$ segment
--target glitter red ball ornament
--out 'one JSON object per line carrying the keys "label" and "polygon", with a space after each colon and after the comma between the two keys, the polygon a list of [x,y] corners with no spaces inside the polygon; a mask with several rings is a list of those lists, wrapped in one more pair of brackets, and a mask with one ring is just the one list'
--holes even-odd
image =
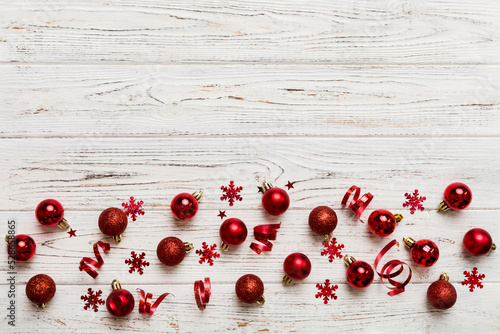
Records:
{"label": "glitter red ball ornament", "polygon": [[34,255],[36,251],[36,244],[34,240],[30,236],[23,234],[19,234],[12,238],[7,235],[5,239],[7,243],[7,252],[9,256],[13,261],[18,262],[25,262],[31,259]]}
{"label": "glitter red ball ornament", "polygon": [[68,229],[69,225],[67,221],[64,217],[64,209],[61,203],[53,199],[47,199],[39,203],[35,211],[36,218],[39,223],[45,226],[57,226],[63,229]]}
{"label": "glitter red ball ornament", "polygon": [[452,284],[448,282],[449,278],[446,273],[442,273],[437,281],[436,281],[430,285],[427,291],[427,298],[431,305],[437,309],[443,310],[451,308],[456,302],[457,298],[457,294],[456,290]]}
{"label": "glitter red ball ornament", "polygon": [[198,210],[198,202],[201,198],[203,193],[202,191],[197,191],[192,194],[186,193],[181,193],[174,197],[171,203],[171,211],[176,219],[183,220],[188,220],[194,217]]}
{"label": "glitter red ball ornament", "polygon": [[268,214],[275,215],[280,215],[284,213],[288,209],[290,202],[289,196],[286,191],[280,188],[274,187],[271,183],[264,182],[262,188],[263,194],[262,201],[262,205],[264,209]]}
{"label": "glitter red ball ornament", "polygon": [[443,201],[439,204],[438,209],[440,211],[446,211],[450,209],[458,210],[462,210],[468,207],[472,200],[472,193],[469,187],[462,183],[456,182],[451,184],[445,189],[443,197]]}
{"label": "glitter red ball ornament", "polygon": [[265,302],[265,299],[263,295],[264,291],[264,285],[262,281],[258,276],[251,274],[246,274],[239,278],[235,286],[235,291],[237,295],[240,300],[246,303],[256,303],[262,306]]}
{"label": "glitter red ball ornament", "polygon": [[353,287],[359,289],[363,289],[368,287],[372,282],[374,278],[374,271],[372,267],[367,263],[363,261],[357,261],[350,255],[346,254],[344,257],[344,261],[347,266],[346,277],[349,284]]}
{"label": "glitter red ball ornament", "polygon": [[312,267],[309,258],[305,255],[301,253],[293,253],[288,255],[284,261],[283,267],[285,274],[282,280],[283,285],[289,285],[293,281],[299,281],[303,280],[309,276]]}
{"label": "glitter red ball ornament", "polygon": [[494,244],[491,236],[485,229],[475,228],[468,231],[464,236],[463,240],[463,244],[468,253],[474,256],[483,256],[496,249],[496,245]]}
{"label": "glitter red ball ornament", "polygon": [[26,285],[25,291],[28,298],[31,302],[35,303],[37,307],[43,309],[50,300],[54,297],[56,290],[56,285],[53,279],[49,276],[45,274],[39,274],[34,276],[30,279]]}
{"label": "glitter red ball ornament", "polygon": [[248,233],[247,228],[243,221],[237,218],[231,218],[224,221],[221,225],[219,231],[220,236],[222,240],[221,245],[220,243],[221,250],[226,251],[232,246],[237,246],[243,243],[246,239]]}
{"label": "glitter red ball ornament", "polygon": [[311,211],[308,220],[310,228],[316,233],[322,235],[329,240],[331,237],[333,232],[337,225],[337,216],[334,210],[327,206],[318,206]]}
{"label": "glitter red ball ornament", "polygon": [[407,238],[402,238],[405,244],[411,251],[411,256],[413,261],[418,265],[424,267],[429,267],[435,264],[439,257],[439,250],[436,244],[430,240],[424,239],[417,241],[409,237]]}
{"label": "glitter red ball ornament", "polygon": [[173,237],[167,237],[160,241],[157,247],[157,256],[160,261],[164,264],[168,266],[173,266],[177,265],[181,263],[187,253],[193,249],[193,244],[189,243],[182,242],[179,238]]}
{"label": "glitter red ball ornament", "polygon": [[112,291],[107,298],[106,303],[106,308],[110,314],[116,317],[125,317],[130,314],[133,310],[135,305],[135,300],[132,294],[128,290],[122,289],[120,284],[117,280],[113,280],[112,284],[111,282]]}
{"label": "glitter red ball ornament", "polygon": [[380,209],[372,212],[368,219],[368,227],[372,233],[378,236],[384,237],[389,235],[393,233],[396,227],[396,224],[400,222],[403,218],[403,216],[399,214],[394,215],[389,211],[384,209]]}
{"label": "glitter red ball ornament", "polygon": [[100,215],[98,220],[99,228],[104,235],[111,236],[118,244],[122,238],[122,234],[125,230],[128,224],[128,219],[125,213],[121,209],[112,207],[104,210]]}

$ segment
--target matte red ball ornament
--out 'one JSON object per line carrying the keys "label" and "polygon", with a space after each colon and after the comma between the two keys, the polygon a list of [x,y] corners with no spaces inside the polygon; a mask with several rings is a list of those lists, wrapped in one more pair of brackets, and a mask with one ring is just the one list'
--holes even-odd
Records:
{"label": "matte red ball ornament", "polygon": [[268,214],[275,215],[280,215],[284,213],[288,209],[290,202],[289,196],[286,191],[280,188],[274,187],[271,183],[264,182],[262,188],[263,194],[262,201],[262,205],[264,209]]}
{"label": "matte red ball ornament", "polygon": [[101,213],[98,220],[99,228],[104,235],[111,236],[118,244],[122,238],[122,234],[125,230],[128,224],[128,220],[127,216],[124,211],[118,208],[113,207],[105,210]]}
{"label": "matte red ball ornament", "polygon": [[265,299],[263,295],[264,291],[264,285],[262,281],[258,276],[251,274],[246,274],[239,278],[235,286],[235,291],[237,295],[240,300],[246,303],[256,303],[262,306],[265,302]]}
{"label": "matte red ball ornament", "polygon": [[403,219],[403,215],[397,214],[393,215],[390,211],[384,209],[380,209],[372,212],[368,219],[368,226],[371,232],[376,235],[383,237],[388,236],[393,233],[395,229],[397,224]]}
{"label": "matte red ball ornament", "polygon": [[462,210],[468,207],[472,200],[472,193],[469,187],[462,183],[456,182],[451,184],[445,189],[443,197],[443,201],[439,204],[438,209],[440,211],[448,211],[449,209],[458,210]]}
{"label": "matte red ball ornament", "polygon": [[112,291],[107,298],[106,303],[106,308],[110,314],[116,317],[125,317],[129,315],[133,311],[135,304],[135,300],[132,294],[127,290],[121,288],[121,284],[116,280],[113,280],[112,284],[111,282]]}
{"label": "matte red ball ornament", "polygon": [[237,218],[231,218],[226,220],[221,224],[219,232],[222,241],[220,245],[222,251],[226,251],[232,246],[237,246],[243,243],[246,239],[248,233],[247,228],[243,221]]}
{"label": "matte red ball ornament", "polygon": [[311,211],[308,220],[310,228],[316,233],[324,236],[328,240],[330,240],[333,232],[337,225],[337,216],[334,210],[327,206],[318,206]]}
{"label": "matte red ball ornament", "polygon": [[456,302],[457,298],[457,294],[456,290],[453,285],[449,282],[449,278],[446,273],[442,273],[437,281],[436,281],[430,285],[427,291],[427,298],[431,305],[437,309],[443,310],[451,308]]}
{"label": "matte red ball ornament", "polygon": [[34,276],[30,279],[26,285],[25,291],[27,296],[30,301],[36,304],[36,306],[42,309],[45,308],[46,304],[54,297],[56,290],[56,285],[53,279],[49,276],[45,274],[39,274]]}
{"label": "matte red ball ornament", "polygon": [[293,281],[299,281],[303,280],[308,277],[311,271],[311,263],[308,257],[301,253],[293,253],[288,255],[284,261],[283,267],[285,274],[282,280],[283,285],[289,285]]}
{"label": "matte red ball ornament", "polygon": [[496,249],[496,245],[494,244],[491,236],[485,229],[475,228],[468,231],[464,236],[463,240],[463,244],[468,253],[474,256],[483,256]]}
{"label": "matte red ball ornament", "polygon": [[7,235],[5,239],[7,243],[7,252],[9,256],[13,261],[18,262],[25,262],[31,259],[34,255],[36,251],[36,245],[34,240],[30,236],[23,234],[19,234],[12,238]]}
{"label": "matte red ball ornament", "polygon": [[69,225],[67,221],[64,217],[64,209],[61,203],[53,199],[47,199],[41,202],[40,202],[35,211],[36,218],[39,223],[45,226],[57,226],[63,229],[68,229]]}
{"label": "matte red ball ornament", "polygon": [[181,193],[175,196],[171,203],[171,211],[176,219],[183,220],[189,220],[195,216],[198,210],[198,202],[201,198],[203,193],[202,191],[197,191],[192,194],[186,193]]}
{"label": "matte red ball ornament", "polygon": [[374,271],[370,264],[363,261],[357,261],[350,255],[346,254],[344,257],[344,261],[347,266],[346,277],[349,284],[353,287],[359,289],[363,289],[368,287],[372,282],[374,278]]}
{"label": "matte red ball ornament", "polygon": [[417,241],[409,237],[407,238],[403,238],[405,245],[410,249],[411,253],[412,260],[418,265],[424,267],[429,267],[435,264],[439,257],[439,250],[436,244],[430,240],[424,239]]}
{"label": "matte red ball ornament", "polygon": [[157,247],[157,256],[160,261],[164,264],[168,266],[173,266],[177,265],[181,263],[187,253],[193,249],[193,243],[182,242],[179,238],[173,237],[167,237],[160,241]]}

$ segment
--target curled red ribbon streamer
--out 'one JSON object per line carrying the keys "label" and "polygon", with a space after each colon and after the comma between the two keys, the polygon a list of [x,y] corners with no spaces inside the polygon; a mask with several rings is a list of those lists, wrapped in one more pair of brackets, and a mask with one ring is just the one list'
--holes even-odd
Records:
{"label": "curled red ribbon streamer", "polygon": [[211,294],[211,287],[210,278],[206,277],[204,281],[200,280],[194,282],[194,290],[195,298],[197,305],[200,310],[204,310],[209,302],[209,301]]}
{"label": "curled red ribbon streamer", "polygon": [[254,235],[255,239],[263,244],[263,245],[255,243],[251,243],[250,248],[258,254],[261,254],[262,251],[272,251],[273,244],[268,240],[276,240],[277,231],[280,227],[281,223],[276,224],[269,224],[259,225],[254,227]]}
{"label": "curled red ribbon streamer", "polygon": [[[370,193],[365,193],[360,199],[359,196],[361,191],[359,187],[353,185],[346,193],[343,198],[341,204],[346,207],[351,209],[355,213],[356,213],[359,220],[363,212],[372,200],[374,196]],[[353,198],[349,204],[347,204],[349,198],[354,191]]]}
{"label": "curled red ribbon streamer", "polygon": [[153,305],[151,305],[152,300],[153,296],[150,292],[146,294],[144,290],[137,288],[136,290],[140,291],[139,309],[139,313],[143,314],[148,313],[149,315],[153,315],[159,305],[163,300],[163,299],[169,295],[170,295],[174,296],[170,293],[165,293],[159,296]]}
{"label": "curled red ribbon streamer", "polygon": [[[394,239],[385,246],[380,252],[377,256],[375,260],[375,269],[380,277],[383,284],[392,291],[388,292],[389,295],[392,296],[405,292],[405,286],[410,282],[412,275],[412,271],[409,265],[399,260],[390,260],[382,267],[381,272],[378,272],[377,267],[380,261],[385,254],[395,245],[399,245],[396,239]],[[402,273],[404,269],[404,265],[409,269],[409,273],[406,280],[402,283],[394,280],[392,278],[396,277]],[[384,277],[385,278],[392,287],[387,285],[384,281]],[[399,266],[397,270],[393,272],[394,269]]]}
{"label": "curled red ribbon streamer", "polygon": [[104,262],[101,256],[99,251],[98,246],[102,249],[104,253],[108,252],[110,249],[110,244],[100,241],[93,244],[93,249],[96,260],[88,257],[83,257],[80,263],[79,270],[84,271],[92,277],[95,278],[99,275],[97,271],[90,267],[89,265],[91,265],[98,269],[102,266]]}

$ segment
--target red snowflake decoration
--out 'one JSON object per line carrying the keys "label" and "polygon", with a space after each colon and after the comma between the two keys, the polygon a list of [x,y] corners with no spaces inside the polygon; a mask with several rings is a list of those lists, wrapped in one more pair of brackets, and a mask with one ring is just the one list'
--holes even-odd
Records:
{"label": "red snowflake decoration", "polygon": [[337,244],[337,242],[336,238],[332,238],[331,242],[324,241],[323,244],[325,248],[321,253],[322,256],[328,256],[329,260],[329,262],[333,262],[333,259],[336,257],[340,259],[342,256],[341,251],[344,247],[344,245],[342,244]]}
{"label": "red snowflake decoration", "polygon": [[328,304],[328,301],[332,299],[336,300],[338,298],[334,292],[338,289],[338,285],[333,285],[331,284],[329,279],[326,279],[324,283],[325,284],[316,284],[316,286],[319,291],[315,296],[317,298],[322,298],[324,302],[324,304]]}
{"label": "red snowflake decoration", "polygon": [[288,189],[289,191],[292,187],[293,188],[295,187],[293,186],[295,182],[292,182],[288,181],[288,184],[287,182],[286,186]]}
{"label": "red snowflake decoration", "polygon": [[130,266],[129,273],[136,271],[141,275],[143,274],[143,267],[149,266],[151,264],[148,262],[144,261],[145,256],[144,252],[138,256],[137,255],[133,250],[130,255],[133,256],[129,259],[126,259],[124,262]]}
{"label": "red snowflake decoration", "polygon": [[126,202],[122,203],[122,207],[125,209],[124,211],[127,216],[131,216],[132,220],[135,221],[138,215],[144,215],[144,210],[143,212],[142,206],[144,203],[143,201],[135,202],[137,201],[133,198],[135,197],[130,197],[130,199],[128,203]]}
{"label": "red snowflake decoration", "polygon": [[426,196],[419,196],[419,194],[418,190],[415,190],[412,194],[406,193],[405,194],[407,201],[403,203],[403,207],[409,207],[410,209],[410,213],[413,214],[417,209],[421,211],[425,210],[424,209],[423,205],[421,203],[426,200]]}
{"label": "red snowflake decoration", "polygon": [[80,299],[85,301],[84,310],[91,308],[97,313],[99,305],[104,305],[105,301],[104,300],[100,298],[102,294],[102,290],[98,290],[98,291],[94,293],[94,291],[90,288],[88,288],[88,292],[87,295],[82,295]]}
{"label": "red snowflake decoration", "polygon": [[221,191],[222,189],[224,193],[222,197],[221,195],[221,201],[228,200],[230,206],[233,206],[234,202],[237,201],[242,201],[242,198],[239,193],[240,193],[243,188],[244,187],[235,187],[234,182],[235,181],[230,181],[229,186],[221,186]]}
{"label": "red snowflake decoration", "polygon": [[469,285],[470,289],[468,291],[473,292],[475,287],[482,289],[483,287],[482,283],[480,281],[485,278],[485,274],[479,274],[476,267],[474,267],[472,272],[464,271],[465,278],[463,282],[462,280],[462,285]]}
{"label": "red snowflake decoration", "polygon": [[202,242],[202,249],[196,250],[196,254],[201,256],[200,257],[199,263],[201,264],[205,262],[206,262],[211,266],[213,265],[214,259],[219,258],[220,254],[215,251],[217,247],[215,243],[211,246],[209,247],[206,242]]}

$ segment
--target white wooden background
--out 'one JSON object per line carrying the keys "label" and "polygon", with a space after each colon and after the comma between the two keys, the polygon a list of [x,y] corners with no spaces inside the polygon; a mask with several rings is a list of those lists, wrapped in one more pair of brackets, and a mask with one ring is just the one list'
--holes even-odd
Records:
{"label": "white wooden background", "polygon": [[[6,232],[9,217],[18,220],[17,232],[30,234],[37,241],[37,254],[30,262],[17,265],[17,326],[6,331],[51,333],[128,331],[133,332],[278,332],[469,333],[498,333],[500,329],[500,253],[475,259],[464,252],[460,239],[472,227],[486,228],[500,244],[500,157],[500,61],[500,1],[431,0],[425,1],[377,0],[183,1],[1,0],[0,9],[0,194],[2,230]],[[412,265],[414,276],[405,293],[391,298],[378,280],[362,292],[346,284],[344,262],[320,256],[322,237],[312,235],[307,223],[308,214],[316,205],[331,205],[340,219],[334,234],[351,255],[372,263],[380,249],[393,238],[378,238],[339,206],[344,193],[353,183],[376,195],[365,215],[380,207],[405,215],[393,237],[431,238],[440,246],[441,256],[436,265],[426,270]],[[165,268],[155,257],[157,242],[172,234],[201,248],[201,242],[219,243],[219,210],[245,221],[249,229],[266,222],[283,222],[273,251],[258,256],[247,247],[254,238],[226,253],[211,266],[199,264],[194,251],[176,268]],[[146,215],[129,224],[122,242],[103,257],[105,262],[96,280],[77,270],[80,258],[91,255],[93,242],[110,239],[101,234],[96,223],[100,212],[110,206],[118,206],[130,196],[144,200]],[[124,320],[111,317],[102,305],[99,312],[85,311],[80,297],[90,287],[109,293],[109,284],[115,277],[131,292],[140,287],[156,295],[168,291],[176,296],[167,298],[151,318],[135,311]],[[298,181],[290,192],[291,208],[280,218],[265,216],[256,187],[265,178],[282,187],[289,181]],[[45,228],[35,222],[34,207],[44,198],[56,198],[65,205],[67,219],[78,234],[75,239],[57,228]],[[49,273],[57,283],[57,293],[45,310],[36,309],[24,295],[25,282],[36,273]],[[471,206],[463,212],[436,213],[435,209],[447,184],[459,180],[471,186],[474,196]],[[445,270],[458,291],[457,305],[446,311],[435,310],[426,302],[426,289]],[[239,303],[234,293],[234,282],[245,273],[259,274],[265,284],[266,305],[259,307]],[[314,270],[303,283],[282,287],[282,263],[287,254],[297,251],[308,254]],[[198,215],[190,222],[176,222],[169,211],[169,202],[178,192],[205,190]],[[195,307],[192,283],[209,275],[214,292],[206,310],[202,312]],[[145,251],[151,264],[142,276],[130,274],[124,261],[132,251]],[[425,211],[412,214],[402,208],[404,193],[418,188],[427,198]],[[338,285],[338,299],[326,305],[314,297],[316,284],[328,278]],[[243,200],[232,207],[220,200],[220,187],[232,180],[243,187]],[[460,284],[464,271],[477,266],[486,276],[483,289],[472,292]],[[0,283],[2,331],[7,327],[7,274]],[[410,262],[409,252],[402,248],[393,251],[392,256]],[[6,272],[6,260],[0,266]]]}

